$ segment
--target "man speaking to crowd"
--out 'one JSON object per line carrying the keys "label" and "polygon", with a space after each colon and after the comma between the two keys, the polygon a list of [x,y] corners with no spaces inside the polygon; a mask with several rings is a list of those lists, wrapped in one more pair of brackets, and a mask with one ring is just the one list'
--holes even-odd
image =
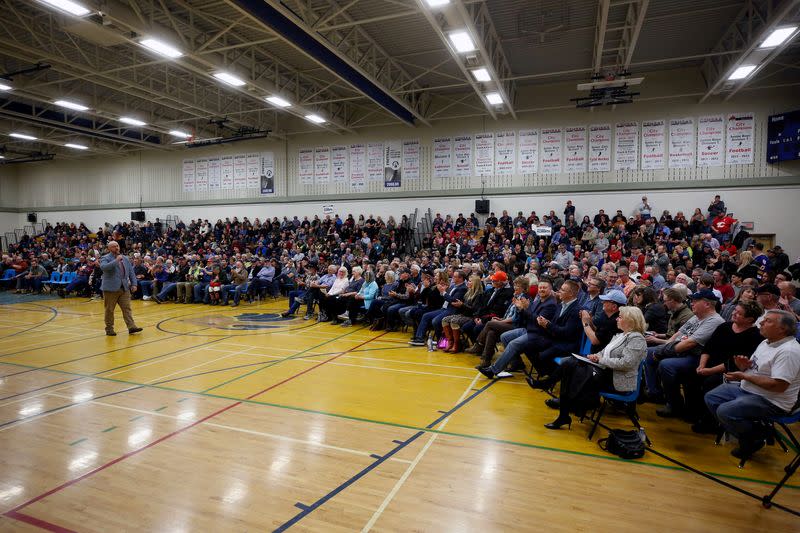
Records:
{"label": "man speaking to crowd", "polygon": [[130,304],[131,298],[131,293],[137,291],[137,282],[132,265],[128,257],[121,254],[119,244],[115,241],[109,241],[107,245],[108,253],[101,258],[100,265],[103,273],[101,287],[103,293],[105,310],[105,323],[106,335],[115,337],[114,324],[114,313],[116,305],[119,305],[130,334],[139,333],[142,328],[137,327],[132,316]]}

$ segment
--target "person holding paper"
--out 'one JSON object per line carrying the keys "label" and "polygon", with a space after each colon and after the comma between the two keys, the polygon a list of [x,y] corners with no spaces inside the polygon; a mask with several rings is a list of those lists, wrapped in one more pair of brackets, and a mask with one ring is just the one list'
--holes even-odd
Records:
{"label": "person holding paper", "polygon": [[629,392],[636,389],[640,363],[646,356],[647,345],[644,336],[646,324],[641,310],[631,305],[620,308],[617,321],[621,333],[617,334],[601,352],[586,356],[591,364],[579,360],[575,357],[567,357],[553,374],[544,380],[536,380],[531,383],[532,387],[547,390],[551,388],[560,380],[561,384],[560,398],[545,400],[548,407],[559,409],[559,415],[555,421],[544,425],[549,429],[559,429],[565,425],[571,426],[570,412],[585,405],[595,405],[600,391],[621,392]]}

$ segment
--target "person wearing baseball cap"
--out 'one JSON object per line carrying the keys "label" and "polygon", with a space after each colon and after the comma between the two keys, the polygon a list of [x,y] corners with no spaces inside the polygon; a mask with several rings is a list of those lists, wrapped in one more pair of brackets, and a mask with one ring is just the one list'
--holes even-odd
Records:
{"label": "person wearing baseball cap", "polygon": [[716,306],[719,300],[712,290],[705,288],[696,292],[690,296],[691,306],[694,316],[685,323],[665,344],[649,348],[645,369],[649,400],[658,401],[663,394],[666,405],[656,411],[657,415],[668,418],[686,416],[684,399],[681,393],[681,384],[690,374],[694,373],[699,364],[700,356],[703,348],[719,325],[723,324],[724,320],[716,311]]}
{"label": "person wearing baseball cap", "polygon": [[583,310],[580,314],[583,332],[592,344],[592,354],[604,349],[614,336],[620,332],[617,323],[620,307],[627,305],[627,299],[622,291],[613,289],[597,297],[602,301],[602,312],[597,313],[594,317],[587,311]]}

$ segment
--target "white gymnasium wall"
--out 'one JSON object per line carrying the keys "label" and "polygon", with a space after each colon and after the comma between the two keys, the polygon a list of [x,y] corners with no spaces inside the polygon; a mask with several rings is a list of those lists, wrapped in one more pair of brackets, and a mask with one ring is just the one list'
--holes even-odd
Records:
{"label": "white gymnasium wall", "polygon": [[[359,131],[359,135],[335,135],[325,131],[292,137],[287,141],[266,139],[170,152],[153,151],[123,157],[68,160],[19,165],[19,205],[27,209],[61,207],[133,205],[141,201],[145,204],[180,204],[251,200],[257,202],[265,198],[255,189],[199,192],[182,191],[181,160],[266,151],[274,152],[276,166],[276,193],[272,198],[298,197],[357,196],[348,183],[301,185],[297,177],[298,149],[349,144],[355,142],[419,139],[421,143],[421,180],[404,180],[401,188],[385,189],[382,182],[368,182],[364,193],[390,196],[441,190],[460,191],[482,187],[479,177],[435,180],[431,177],[432,139],[436,137],[531,128],[560,127],[657,119],[664,119],[744,112],[755,112],[757,117],[755,161],[754,165],[647,171],[615,171],[600,173],[570,173],[486,178],[487,188],[520,188],[533,190],[540,186],[570,187],[599,184],[702,181],[712,179],[732,180],[800,174],[800,162],[771,166],[765,163],[764,144],[767,116],[800,106],[797,96],[788,89],[750,93],[742,90],[732,101],[698,104],[695,93],[680,99],[669,98],[659,92],[689,91],[697,85],[696,80],[677,80],[670,85],[672,91],[665,91],[655,75],[648,78],[642,90],[647,97],[632,105],[582,110],[571,108],[568,100],[575,92],[574,84],[536,89],[536,101],[527,102],[520,96],[518,120],[471,117],[438,122],[432,127],[389,126]],[[671,73],[676,78],[689,73],[679,70]],[[524,96],[530,100],[529,90]]]}
{"label": "white gymnasium wall", "polygon": [[[527,214],[533,209],[541,216],[552,209],[561,214],[567,199],[573,200],[579,218],[586,214],[592,216],[602,208],[612,215],[618,208],[630,215],[644,192],[659,215],[664,208],[674,214],[681,209],[689,217],[695,206],[705,210],[715,194],[720,193],[729,208],[740,221],[755,221],[755,233],[775,234],[777,243],[782,245],[793,259],[800,253],[800,236],[793,221],[793,214],[800,196],[800,186],[789,186],[766,190],[754,187],[716,190],[712,189],[670,190],[648,191],[647,187],[621,192],[564,193],[490,196],[491,209],[499,215],[504,208],[513,215],[520,210]],[[266,217],[323,216],[323,206],[329,202],[322,200],[311,202],[195,206],[145,209],[148,220],[171,215],[186,221],[201,218],[213,221],[233,216],[265,219]],[[420,217],[430,208],[434,213],[453,214],[474,212],[475,196],[466,197],[360,200],[330,202],[335,212],[343,216],[349,213],[399,217],[419,209]],[[107,210],[57,211],[40,213],[40,217],[52,221],[84,222],[92,229],[99,227],[107,221],[129,221],[130,209],[105,209]],[[19,221],[24,220],[25,214],[20,212]]]}

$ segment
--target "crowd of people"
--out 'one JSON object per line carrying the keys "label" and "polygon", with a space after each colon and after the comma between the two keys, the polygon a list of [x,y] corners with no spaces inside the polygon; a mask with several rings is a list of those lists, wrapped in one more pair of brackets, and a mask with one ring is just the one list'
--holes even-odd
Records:
{"label": "crowd of people", "polygon": [[[524,371],[531,388],[549,390],[561,382],[559,398],[548,398],[546,404],[560,413],[547,427],[555,430],[571,423],[571,414],[581,414],[596,405],[600,391],[626,392],[637,389],[640,373],[645,377],[641,400],[660,404],[657,415],[685,419],[697,433],[726,431],[740,439],[734,455],[747,458],[764,445],[766,428],[762,421],[797,409],[800,389],[800,345],[797,341],[800,300],[795,295],[800,263],[792,263],[779,245],[766,250],[742,229],[718,195],[704,212],[698,207],[688,219],[682,211],[657,213],[645,195],[629,217],[620,210],[576,217],[576,206],[569,200],[561,214],[491,214],[481,223],[476,215],[435,216],[421,246],[414,246],[408,220],[367,216],[255,219],[197,220],[168,227],[158,220],[140,225],[132,223],[109,224],[93,232],[81,224],[49,224],[41,234],[24,238],[4,256],[0,270],[14,270],[8,284],[19,291],[39,291],[53,272],[75,272],[71,282],[57,289],[62,297],[98,292],[101,281],[100,255],[106,243],[113,240],[130,259],[141,297],[156,304],[244,305],[266,297],[288,296],[288,308],[280,315],[288,320],[303,309],[302,318],[349,327],[360,322],[375,330],[410,330],[410,345],[477,357],[477,369],[489,379],[500,379]],[[568,356],[591,344],[585,359]],[[550,236],[537,235],[535,229],[548,225]]]}

